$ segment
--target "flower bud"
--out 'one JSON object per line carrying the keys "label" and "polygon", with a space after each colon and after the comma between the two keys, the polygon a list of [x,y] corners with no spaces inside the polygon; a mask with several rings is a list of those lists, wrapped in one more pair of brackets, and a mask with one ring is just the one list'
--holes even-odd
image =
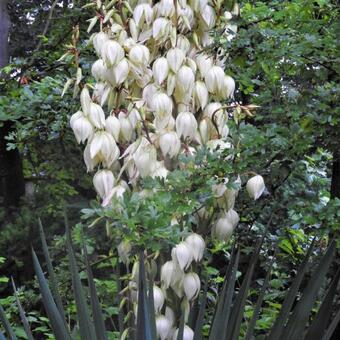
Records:
{"label": "flower bud", "polygon": [[93,179],[93,183],[96,190],[96,191],[101,198],[104,199],[109,195],[114,185],[115,181],[115,179],[113,173],[109,170],[99,170],[95,175]]}
{"label": "flower bud", "polygon": [[126,240],[123,240],[118,246],[117,248],[119,257],[122,261],[123,263],[128,264],[129,262],[129,258],[131,251],[131,247],[132,249],[130,242]]}
{"label": "flower bud", "polygon": [[114,137],[115,141],[118,141],[120,132],[120,128],[121,128],[119,119],[116,117],[111,115],[111,116],[108,117],[105,122],[105,130],[111,134]]}
{"label": "flower bud", "polygon": [[262,176],[258,175],[255,176],[248,180],[246,187],[247,190],[250,197],[256,200],[261,196],[265,189],[265,186],[264,181]]}
{"label": "flower bud", "polygon": [[190,265],[193,259],[193,255],[192,251],[189,247],[189,245],[184,242],[182,242],[173,248],[171,253],[172,259],[176,264],[178,264],[181,269],[182,270],[187,269]]}
{"label": "flower bud", "polygon": [[176,79],[176,89],[182,93],[190,94],[192,90],[195,79],[195,77],[194,73],[190,67],[184,65],[183,67],[182,65],[178,71]]}
{"label": "flower bud", "polygon": [[209,70],[208,70],[205,76],[205,81],[208,91],[213,94],[217,94],[221,92],[224,85],[225,74],[222,68],[218,66],[214,66]]}
{"label": "flower bud", "polygon": [[134,20],[136,23],[136,25],[140,27],[144,22],[145,21],[148,25],[152,22],[153,16],[153,11],[152,7],[148,4],[147,3],[143,3],[136,6],[133,12],[133,16]]}
{"label": "flower bud", "polygon": [[208,91],[206,86],[204,82],[200,81],[196,81],[194,85],[193,94],[196,105],[196,107],[200,108],[203,110],[207,104],[208,102]]}
{"label": "flower bud", "polygon": [[200,261],[203,257],[204,252],[205,248],[205,243],[203,237],[195,233],[193,233],[186,237],[185,241],[189,246],[193,254],[193,257],[196,262]]}
{"label": "flower bud", "polygon": [[184,275],[183,282],[184,291],[186,296],[189,301],[197,297],[201,287],[200,280],[197,274],[193,272],[191,272]]}
{"label": "flower bud", "polygon": [[197,122],[194,116],[191,112],[180,112],[177,117],[176,120],[176,128],[177,134],[185,139],[187,138],[194,139],[195,137],[196,132],[197,128]]}
{"label": "flower bud", "polygon": [[160,315],[156,317],[156,325],[157,335],[159,339],[163,340],[167,339],[168,334],[169,334],[172,327],[172,325],[168,319],[163,315]]}
{"label": "flower bud", "polygon": [[157,84],[161,85],[167,77],[169,70],[169,66],[166,58],[162,57],[157,59],[156,59],[154,63],[152,68],[153,72],[153,76]]}
{"label": "flower bud", "polygon": [[80,116],[78,112],[71,117],[70,124],[73,131],[77,140],[78,144],[85,142],[86,140],[91,138],[94,132],[93,126],[92,125],[82,112],[78,111],[82,114]]}
{"label": "flower bud", "polygon": [[92,102],[88,88],[85,86],[82,90],[80,96],[81,105],[83,113],[86,115],[88,115],[90,112],[90,106]]}
{"label": "flower bud", "polygon": [[107,67],[111,67],[119,63],[124,57],[124,51],[120,44],[118,42],[111,40],[107,40],[103,46],[102,51],[102,57],[107,66]]}
{"label": "flower bud", "polygon": [[[193,331],[189,326],[185,325],[184,327],[183,336],[183,340],[193,340],[194,336],[194,332]],[[179,329],[176,329],[175,334],[174,332],[172,340],[177,340],[178,338]]]}
{"label": "flower bud", "polygon": [[154,285],[153,289],[154,301],[155,312],[159,314],[163,306],[165,299],[165,297],[163,291],[158,286]]}
{"label": "flower bud", "polygon": [[168,156],[167,155],[171,158],[175,157],[179,153],[181,145],[180,139],[176,133],[177,132],[171,131],[173,132],[167,132],[161,135],[160,137],[159,144],[164,157]]}
{"label": "flower bud", "polygon": [[167,58],[166,56],[170,69],[176,74],[184,62],[185,56],[184,52],[178,48],[172,48],[174,49],[170,49],[167,53]]}
{"label": "flower bud", "polygon": [[103,109],[97,104],[91,102],[90,104],[89,115],[88,117],[90,121],[95,127],[99,129],[103,129],[105,126],[105,115]]}
{"label": "flower bud", "polygon": [[141,66],[145,67],[148,65],[150,58],[150,54],[149,50],[146,46],[138,44],[132,47],[129,53],[129,60],[134,64],[137,66]]}
{"label": "flower bud", "polygon": [[93,63],[91,70],[91,72],[94,78],[98,81],[102,81],[106,79],[105,75],[107,70],[103,60],[101,59],[99,59]]}

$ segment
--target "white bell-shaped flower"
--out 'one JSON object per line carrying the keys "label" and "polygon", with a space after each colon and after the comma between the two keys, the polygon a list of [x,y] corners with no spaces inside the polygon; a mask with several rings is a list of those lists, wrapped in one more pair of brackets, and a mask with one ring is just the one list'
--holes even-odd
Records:
{"label": "white bell-shaped flower", "polygon": [[118,119],[120,124],[120,136],[121,136],[123,141],[128,142],[131,140],[133,132],[134,132],[133,127],[130,120],[129,119],[127,114],[121,111],[118,115]]}
{"label": "white bell-shaped flower", "polygon": [[196,106],[197,107],[202,109],[203,110],[207,104],[208,102],[208,98],[209,96],[207,88],[204,82],[202,81],[196,81],[194,85],[193,94]]}
{"label": "white bell-shaped flower", "polygon": [[100,161],[99,157],[93,157],[92,159],[90,152],[90,144],[88,143],[85,148],[84,151],[83,156],[84,160],[87,170],[87,172],[90,172],[94,170],[96,166],[100,163]]}
{"label": "white bell-shaped flower", "polygon": [[203,238],[199,234],[193,233],[186,237],[185,241],[189,246],[192,249],[193,257],[196,262],[200,261],[203,257],[204,252],[205,248],[205,243]]}
{"label": "white bell-shaped flower", "polygon": [[156,166],[157,158],[157,152],[153,144],[149,144],[146,146],[142,147],[142,145],[139,146],[137,150],[133,155],[133,159],[138,170],[141,176],[144,177],[149,176],[154,170]]}
{"label": "white bell-shaped flower", "polygon": [[177,73],[176,82],[176,89],[182,93],[191,94],[193,86],[195,80],[195,76],[193,70],[188,66],[185,65],[181,66]]}
{"label": "white bell-shaped flower", "polygon": [[210,5],[206,5],[203,9],[201,13],[202,18],[205,25],[207,29],[211,29],[214,27],[216,18],[215,10]]}
{"label": "white bell-shaped flower", "polygon": [[181,242],[173,248],[171,253],[172,259],[175,263],[179,265],[182,271],[183,270],[187,269],[190,265],[193,259],[193,254],[191,249],[190,249],[188,244],[184,242]]}
{"label": "white bell-shaped flower", "polygon": [[114,67],[114,71],[115,81],[117,85],[119,85],[123,83],[126,80],[129,73],[129,68],[130,70],[129,64],[126,58],[124,58]]}
{"label": "white bell-shaped flower", "polygon": [[102,81],[106,79],[105,75],[106,73],[107,68],[106,67],[103,60],[101,59],[97,59],[93,64],[91,68],[91,72],[94,78],[98,81]]}
{"label": "white bell-shaped flower", "polygon": [[94,175],[93,182],[96,191],[101,198],[104,199],[109,195],[114,185],[115,181],[115,179],[113,173],[109,170],[103,169],[105,170],[100,170]]}
{"label": "white bell-shaped flower", "polygon": [[213,94],[217,94],[221,93],[223,86],[224,86],[225,74],[222,68],[218,66],[213,66],[205,75],[205,81],[208,91]]}
{"label": "white bell-shaped flower", "polygon": [[173,285],[182,279],[183,275],[183,273],[179,268],[177,264],[173,261],[167,261],[162,265],[161,270],[161,278],[162,286],[166,289]]}
{"label": "white bell-shaped flower", "polygon": [[90,148],[90,154],[91,158],[98,157],[103,163],[106,167],[110,167],[119,157],[120,152],[118,148],[112,135],[105,131],[97,131],[94,135],[91,141]]}
{"label": "white bell-shaped flower", "polygon": [[148,108],[153,111],[154,110],[153,105],[153,99],[155,95],[158,91],[158,89],[155,84],[147,84],[143,90],[142,95],[143,100],[147,105]]}
{"label": "white bell-shaped flower", "polygon": [[154,178],[159,178],[166,179],[168,174],[168,170],[166,169],[164,165],[164,161],[158,161],[154,163],[156,164],[155,165],[153,170],[151,173],[151,177]]}
{"label": "white bell-shaped flower", "polygon": [[162,340],[166,340],[171,330],[172,326],[172,325],[168,319],[164,315],[160,315],[156,317],[156,325],[157,335],[158,339]]}
{"label": "white bell-shaped flower", "polygon": [[202,119],[199,124],[199,132],[200,142],[201,144],[205,144],[209,141],[211,137],[212,131],[214,128],[212,125],[210,118],[205,117],[205,118]]}
{"label": "white bell-shaped flower", "polygon": [[185,59],[185,54],[181,49],[177,48],[172,48],[167,52],[167,56],[166,56],[170,69],[176,74],[181,67]]}
{"label": "white bell-shaped flower", "polygon": [[163,306],[165,299],[164,293],[163,293],[162,289],[155,285],[154,285],[153,289],[154,301],[155,312],[159,314]]}
{"label": "white bell-shaped flower", "polygon": [[108,67],[111,67],[119,63],[124,57],[124,51],[120,44],[118,42],[111,40],[107,40],[104,44],[102,50],[102,58]]}
{"label": "white bell-shaped flower", "polygon": [[205,77],[206,73],[211,69],[213,65],[213,61],[212,58],[205,54],[201,53],[197,55],[195,60],[199,70],[202,77]]}
{"label": "white bell-shaped flower", "polygon": [[[189,326],[185,325],[184,327],[183,336],[183,340],[193,340],[194,336],[194,332]],[[177,340],[179,331],[179,329],[175,329],[177,330],[174,332],[172,340]]]}
{"label": "white bell-shaped flower", "polygon": [[157,41],[164,41],[169,36],[171,28],[171,23],[168,19],[161,17],[159,18],[158,18],[153,22],[152,33],[153,38]]}
{"label": "white bell-shaped flower", "polygon": [[180,150],[181,144],[180,140],[177,134],[173,131],[169,131],[164,133],[160,136],[159,143],[162,153],[164,157],[168,156],[171,158],[177,156]]}
{"label": "white bell-shaped flower", "polygon": [[90,105],[90,109],[88,117],[90,121],[96,128],[101,129],[105,128],[105,115],[103,110],[100,105],[91,102]]}
{"label": "white bell-shaped flower", "polygon": [[263,177],[259,175],[257,175],[249,179],[246,185],[246,188],[250,197],[256,200],[261,196],[265,189],[265,186]]}
{"label": "white bell-shaped flower", "polygon": [[173,103],[171,99],[167,94],[163,93],[158,93],[153,96],[151,107],[154,111],[156,116],[158,117],[162,117],[167,116],[172,114],[173,107]]}
{"label": "white bell-shaped flower", "polygon": [[105,126],[105,130],[111,134],[114,137],[115,141],[118,141],[121,127],[119,119],[116,117],[111,115],[106,119]]}
{"label": "white bell-shaped flower", "polygon": [[235,210],[231,209],[227,211],[224,216],[225,216],[225,218],[229,219],[233,226],[235,228],[239,222],[240,219],[238,214]]}
{"label": "white bell-shaped flower", "polygon": [[147,3],[141,3],[136,6],[133,12],[133,17],[136,24],[136,25],[140,27],[144,22],[145,21],[148,25],[152,22],[153,16],[153,10],[151,6]]}
{"label": "white bell-shaped flower", "polygon": [[150,58],[150,53],[149,49],[146,46],[139,44],[132,47],[129,53],[129,59],[134,65],[139,66],[145,67],[148,65]]}
{"label": "white bell-shaped flower", "polygon": [[201,287],[200,280],[197,274],[193,272],[188,273],[184,274],[183,282],[183,286],[184,290],[186,296],[189,301],[197,297]]}
{"label": "white bell-shaped flower", "polygon": [[88,119],[83,113],[79,111],[82,114],[77,113],[72,116],[70,122],[71,127],[75,135],[78,144],[85,142],[87,139],[91,139],[92,136],[94,132],[94,129],[92,125]]}
{"label": "white bell-shaped flower", "polygon": [[165,81],[168,75],[169,71],[169,66],[166,58],[165,57],[161,57],[157,59],[154,61],[152,69],[153,71],[153,76],[156,83],[160,85]]}
{"label": "white bell-shaped flower", "polygon": [[176,47],[183,51],[185,55],[189,53],[191,47],[190,42],[184,35],[180,34],[176,36],[178,37],[177,38]]}
{"label": "white bell-shaped flower", "polygon": [[216,238],[221,241],[227,241],[231,236],[234,230],[234,227],[232,223],[229,218],[224,217],[220,217],[216,222],[213,228],[212,233],[213,237]]}
{"label": "white bell-shaped flower", "polygon": [[225,75],[222,88],[220,90],[218,94],[223,99],[232,98],[234,94],[235,88],[235,82],[233,78],[229,76]]}
{"label": "white bell-shaped flower", "polygon": [[177,117],[176,120],[176,128],[177,134],[185,139],[187,138],[192,139],[196,138],[195,137],[196,132],[197,128],[197,122],[194,116],[191,112],[180,112]]}
{"label": "white bell-shaped flower", "polygon": [[168,17],[172,17],[175,13],[175,8],[174,1],[172,0],[161,0],[157,9],[158,14],[159,16]]}
{"label": "white bell-shaped flower", "polygon": [[94,35],[93,41],[93,45],[98,55],[101,55],[102,53],[102,49],[105,44],[109,39],[109,35],[103,32],[99,32]]}

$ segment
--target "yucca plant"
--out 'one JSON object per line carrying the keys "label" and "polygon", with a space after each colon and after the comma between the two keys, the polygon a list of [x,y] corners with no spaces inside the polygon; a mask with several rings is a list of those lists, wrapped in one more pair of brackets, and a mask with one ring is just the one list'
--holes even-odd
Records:
{"label": "yucca plant", "polygon": [[[239,268],[240,256],[240,249],[236,243],[233,247],[225,277],[223,286],[219,294],[212,319],[208,318],[207,299],[209,287],[207,278],[200,294],[199,303],[189,311],[191,315],[187,316],[183,307],[182,310],[179,329],[171,338],[180,340],[192,339],[196,340],[208,338],[212,340],[217,339],[235,340],[241,338],[248,340],[255,338],[255,326],[260,314],[265,294],[269,284],[272,262],[270,263],[256,302],[252,317],[247,326],[246,333],[241,336],[241,326],[245,316],[245,308],[254,271],[264,239],[264,235],[258,243],[242,281],[240,288],[236,290],[236,274]],[[335,275],[315,315],[311,318],[312,311],[333,259],[335,252],[335,242],[331,241],[326,251],[320,259],[318,264],[306,286],[301,290],[301,284],[305,276],[314,246],[314,239],[297,270],[294,279],[288,290],[281,307],[280,311],[273,324],[269,334],[263,334],[263,338],[271,340],[283,339],[300,340],[298,339],[326,340],[330,339],[340,319],[340,312],[333,316],[333,302],[335,298],[340,276],[340,269]],[[108,338],[103,315],[85,245],[83,249],[83,253],[88,283],[86,292],[81,281],[71,238],[70,230],[66,222],[66,234],[70,273],[77,312],[77,322],[72,328],[67,324],[61,298],[58,291],[58,284],[51,261],[43,229],[40,223],[40,235],[49,278],[48,282],[42,269],[36,253],[32,249],[33,263],[39,285],[43,303],[53,332],[57,340],[72,339],[104,340]],[[156,324],[153,289],[154,285],[152,277],[145,268],[145,252],[141,250],[139,256],[138,295],[138,305],[137,316],[131,327],[125,330],[120,330],[120,338],[141,339],[168,339],[166,332],[166,324]],[[26,335],[28,339],[34,339],[28,320],[19,299],[15,285],[12,280],[19,313]],[[0,317],[8,339],[16,339],[15,333],[6,317],[4,311],[0,305]],[[209,335],[202,331],[208,322]],[[7,338],[0,332],[0,339]],[[190,328],[184,325],[189,324]]]}

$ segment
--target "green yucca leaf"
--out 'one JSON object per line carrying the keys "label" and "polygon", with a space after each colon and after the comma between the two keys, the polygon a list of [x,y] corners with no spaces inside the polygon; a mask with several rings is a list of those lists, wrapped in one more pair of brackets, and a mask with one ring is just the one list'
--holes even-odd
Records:
{"label": "green yucca leaf", "polygon": [[[120,307],[118,313],[118,318],[119,332],[121,337],[122,337],[124,330],[124,318],[123,311]],[[116,266],[115,273],[118,279],[119,278],[120,278],[122,275],[121,276],[120,265]],[[123,289],[121,280],[119,279],[117,281],[118,288],[118,292],[119,292]],[[121,294],[117,294],[117,300],[118,306],[119,306],[122,300],[122,298]]]}
{"label": "green yucca leaf", "polygon": [[136,336],[136,340],[153,340],[152,333],[151,319],[149,311],[150,309],[147,296],[147,286],[145,269],[144,260],[144,254],[141,250],[139,258],[139,267],[138,290],[138,302],[137,321]]}
{"label": "green yucca leaf", "polygon": [[282,333],[285,325],[288,319],[290,311],[292,307],[298,293],[299,288],[305,273],[307,269],[307,265],[310,257],[314,248],[315,238],[314,238],[309,247],[307,253],[298,268],[296,276],[292,283],[286,296],[284,300],[279,313],[276,319],[267,340],[278,340]]}
{"label": "green yucca leaf", "polygon": [[71,238],[71,234],[66,214],[65,215],[66,239],[68,253],[70,270],[71,274],[72,284],[74,294],[78,320],[79,324],[79,328],[80,336],[82,340],[97,340],[96,335],[93,324],[91,320],[87,303],[81,282],[74,252]]}
{"label": "green yucca leaf", "polygon": [[185,309],[183,305],[181,309],[181,314],[179,327],[178,331],[177,338],[176,340],[183,340],[184,333],[185,319]]}
{"label": "green yucca leaf", "polygon": [[259,316],[261,307],[265,296],[265,293],[269,285],[269,283],[271,272],[272,266],[274,262],[275,261],[272,261],[268,270],[264,281],[259,294],[251,320],[247,328],[247,332],[245,338],[245,340],[251,340],[254,336],[254,331],[256,324],[256,322]]}
{"label": "green yucca leaf", "polygon": [[51,287],[51,291],[56,304],[58,309],[66,328],[68,328],[67,325],[64,310],[62,303],[62,302],[58,289],[58,283],[53,267],[49,252],[43,227],[40,218],[38,218],[39,233],[41,239],[43,252],[46,263],[49,276],[49,283]]}
{"label": "green yucca leaf", "polygon": [[203,328],[204,316],[206,308],[207,297],[208,287],[208,279],[206,278],[204,286],[203,293],[200,299],[199,306],[199,310],[195,325],[194,332],[194,336],[193,340],[201,340],[202,338],[202,332]]}
{"label": "green yucca leaf", "polygon": [[25,312],[22,306],[18,296],[17,291],[13,277],[11,279],[12,285],[14,292],[16,300],[17,305],[18,307],[21,320],[24,327],[24,330],[29,340],[34,340]]}
{"label": "green yucca leaf", "polygon": [[1,331],[0,329],[0,340],[6,340],[5,336],[4,335]]}
{"label": "green yucca leaf", "polygon": [[332,241],[317,268],[314,272],[306,288],[305,289],[301,298],[295,307],[291,316],[284,330],[280,339],[300,340],[303,336],[306,324],[308,321],[309,316],[314,304],[317,297],[317,294],[322,284],[323,283],[329,267],[333,259],[334,253],[336,248],[335,241]]}
{"label": "green yucca leaf", "polygon": [[337,289],[340,277],[340,267],[336,274],[320,307],[317,314],[313,320],[312,324],[309,326],[308,331],[305,337],[305,340],[317,340],[321,339],[327,327],[330,318],[332,313],[333,303]]}
{"label": "green yucca leaf", "polygon": [[236,274],[238,266],[240,253],[238,249],[237,252],[234,247],[231,255],[227,271],[224,280],[224,284],[218,300],[210,331],[209,338],[211,340],[218,339],[216,338],[224,339],[227,331],[232,303],[232,299],[234,294],[234,290],[236,278]]}
{"label": "green yucca leaf", "polygon": [[340,310],[339,310],[336,315],[327,329],[325,334],[322,338],[322,340],[330,340],[334,332],[340,321]]}
{"label": "green yucca leaf", "polygon": [[66,328],[59,311],[56,305],[42,270],[38,259],[33,249],[32,248],[33,264],[38,281],[43,302],[47,315],[51,324],[52,329],[55,336],[57,340],[71,340],[70,336]]}
{"label": "green yucca leaf", "polygon": [[[9,322],[1,305],[0,306],[0,319],[8,336],[10,340],[16,340],[17,338]],[[5,336],[4,339],[6,339]]]}
{"label": "green yucca leaf", "polygon": [[86,246],[83,240],[83,250],[85,259],[89,288],[90,296],[90,300],[91,304],[95,330],[98,340],[107,340],[107,336],[105,326],[104,320],[96,288],[91,267],[89,261]]}

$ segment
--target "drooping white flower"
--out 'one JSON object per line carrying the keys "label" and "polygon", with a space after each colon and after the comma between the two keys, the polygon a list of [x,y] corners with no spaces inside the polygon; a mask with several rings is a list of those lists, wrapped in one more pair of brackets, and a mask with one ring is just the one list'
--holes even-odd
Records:
{"label": "drooping white flower", "polygon": [[213,66],[205,75],[205,81],[207,88],[210,93],[215,94],[221,93],[221,91],[224,85],[225,75],[225,74],[222,68],[218,66]]}
{"label": "drooping white flower", "polygon": [[205,25],[207,29],[211,29],[215,25],[216,15],[214,10],[210,5],[206,5],[203,9],[201,13],[202,18]]}
{"label": "drooping white flower", "polygon": [[118,42],[111,40],[107,40],[104,44],[102,50],[101,49],[102,57],[102,58],[108,67],[111,67],[119,63],[124,57],[124,51],[120,44]]}
{"label": "drooping white flower", "polygon": [[154,63],[152,68],[153,72],[153,76],[157,84],[161,85],[166,79],[168,75],[169,70],[169,66],[166,58],[165,57],[161,57],[157,59],[156,59]]}
{"label": "drooping white flower", "polygon": [[202,109],[203,110],[207,104],[208,102],[208,96],[209,96],[207,88],[204,82],[202,81],[196,81],[194,85],[193,94],[196,106],[197,107]]}
{"label": "drooping white flower", "polygon": [[183,285],[184,291],[186,296],[189,301],[197,297],[201,287],[200,280],[197,274],[193,272],[191,272],[185,274],[183,280]]}
{"label": "drooping white flower", "polygon": [[231,236],[233,232],[234,228],[232,223],[228,218],[222,217],[216,221],[216,222],[213,228],[212,233],[213,237],[216,238],[221,241],[227,241]]}
{"label": "drooping white flower", "polygon": [[159,16],[167,17],[171,17],[175,14],[175,10],[174,1],[172,0],[161,0],[157,9]]}
{"label": "drooping white flower", "polygon": [[167,52],[167,56],[166,56],[170,69],[175,73],[177,73],[183,63],[185,58],[185,54],[184,53],[181,49],[177,48],[172,48]]}
{"label": "drooping white flower", "polygon": [[122,199],[124,195],[125,192],[129,190],[129,186],[128,185],[125,181],[121,180],[114,186],[114,187],[111,192],[111,195],[110,200],[112,197],[116,197],[118,199]]}
{"label": "drooping white flower", "polygon": [[102,32],[101,32],[94,34],[93,43],[94,47],[98,55],[101,55],[102,53],[102,49],[105,44],[109,39],[109,37],[106,33]]}
{"label": "drooping white flower", "polygon": [[247,190],[250,197],[256,200],[261,196],[265,189],[265,186],[263,177],[259,175],[256,175],[248,180],[246,187]]}
{"label": "drooping white flower", "polygon": [[157,18],[153,23],[152,31],[152,35],[155,40],[163,41],[169,36],[171,28],[171,23],[168,19],[161,17],[159,18]]}
{"label": "drooping white flower", "polygon": [[105,126],[105,130],[111,134],[114,138],[116,142],[117,141],[119,140],[120,129],[121,127],[119,119],[116,117],[111,115],[106,119]]}
{"label": "drooping white flower", "polygon": [[86,115],[88,115],[90,112],[90,106],[92,101],[90,95],[89,91],[86,85],[82,90],[80,96],[81,105],[83,113]]}
{"label": "drooping white flower", "polygon": [[138,122],[141,121],[141,116],[138,110],[134,108],[128,114],[128,118],[134,130],[136,127]]}
{"label": "drooping white flower", "polygon": [[126,58],[124,58],[114,67],[114,71],[115,81],[117,85],[119,85],[123,83],[126,80],[129,73],[129,68],[130,70],[129,64]]}
{"label": "drooping white flower", "polygon": [[158,313],[159,313],[163,306],[165,299],[164,293],[163,293],[162,289],[155,285],[154,285],[153,289],[154,301],[155,312]]}
{"label": "drooping white flower", "polygon": [[[194,332],[193,331],[189,326],[185,325],[184,327],[183,336],[183,340],[193,340],[194,336]],[[177,330],[174,332],[172,340],[177,340],[179,331],[179,329],[175,329]]]}
{"label": "drooping white flower", "polygon": [[163,133],[160,137],[159,142],[159,144],[164,157],[168,156],[167,155],[171,158],[177,156],[180,150],[181,144],[180,140],[177,134],[173,131]]}
{"label": "drooping white flower", "polygon": [[113,173],[109,170],[103,169],[105,170],[99,170],[95,175],[93,179],[93,183],[96,190],[99,196],[103,199],[105,199],[110,193],[114,185],[115,181],[115,179]]}
{"label": "drooping white flower", "polygon": [[231,209],[227,211],[224,216],[225,216],[225,218],[229,219],[233,226],[235,228],[239,222],[240,219],[238,214],[235,210]]}
{"label": "drooping white flower", "polygon": [[205,54],[201,53],[196,56],[196,63],[202,77],[205,77],[206,73],[211,69],[213,65],[213,61],[212,58]]}
{"label": "drooping white flower", "polygon": [[181,66],[177,73],[176,82],[176,89],[182,93],[185,93],[190,94],[192,90],[195,79],[195,77],[194,73],[191,68],[185,65]]}
{"label": "drooping white flower", "polygon": [[130,120],[128,119],[128,115],[125,113],[121,111],[118,115],[118,119],[120,124],[120,136],[121,136],[123,141],[127,142],[131,140],[133,132],[133,127]]}
{"label": "drooping white flower", "polygon": [[211,121],[209,118],[205,117],[200,121],[199,126],[200,142],[201,144],[205,144],[210,140],[211,136],[211,132],[213,129]]}
{"label": "drooping white flower", "polygon": [[98,157],[103,163],[106,167],[110,167],[119,157],[120,152],[118,148],[112,135],[105,131],[97,131],[94,135],[91,141],[90,146],[90,154],[91,158]]}
{"label": "drooping white flower", "polygon": [[161,270],[161,281],[164,288],[165,289],[169,288],[169,286],[171,286],[182,279],[183,274],[176,263],[173,261],[167,261],[162,265]]}
{"label": "drooping white flower", "polygon": [[172,325],[168,319],[164,315],[160,315],[156,317],[156,325],[157,335],[160,340],[164,340],[167,339],[168,334],[169,334],[172,327]]}
{"label": "drooping white flower", "polygon": [[155,148],[153,144],[149,144],[145,146],[140,145],[137,150],[133,155],[133,159],[138,170],[141,176],[144,177],[149,176],[154,170],[156,166],[157,158],[157,153]]}
{"label": "drooping white flower", "polygon": [[149,49],[146,46],[139,44],[132,47],[129,53],[129,60],[134,64],[138,66],[142,66],[145,67],[148,65],[150,58],[150,53]]}
{"label": "drooping white flower", "polygon": [[176,36],[178,37],[177,38],[176,47],[183,51],[185,55],[188,54],[189,51],[191,47],[190,42],[184,35],[180,34]]}
{"label": "drooping white flower", "polygon": [[92,159],[90,152],[90,144],[88,143],[85,148],[84,150],[83,157],[84,155],[84,160],[87,170],[87,172],[89,172],[93,171],[96,166],[100,163],[100,161],[99,157],[93,157]]}
{"label": "drooping white flower", "polygon": [[75,135],[78,144],[85,142],[86,140],[91,138],[94,132],[94,129],[92,125],[88,119],[83,113],[79,111],[81,114],[78,113],[78,112],[74,114],[71,118],[70,123],[72,129]]}
{"label": "drooping white flower", "polygon": [[167,116],[172,114],[173,106],[172,100],[171,99],[167,94],[163,93],[159,93],[155,94],[152,100],[152,108],[155,112],[156,116],[161,117]]}
{"label": "drooping white flower", "polygon": [[122,261],[123,263],[128,264],[129,262],[129,258],[131,251],[132,247],[130,242],[126,240],[124,240],[120,242],[117,248],[119,257]]}
{"label": "drooping white flower", "polygon": [[194,260],[197,262],[201,260],[203,257],[204,252],[205,248],[205,243],[203,238],[199,234],[193,233],[186,237],[185,242],[188,244],[192,251]]}
{"label": "drooping white flower", "polygon": [[151,6],[149,4],[145,3],[141,3],[136,6],[133,12],[133,16],[134,20],[135,21],[137,26],[141,26],[144,22],[144,21],[148,24],[150,24],[152,22],[153,16],[153,10]]}
{"label": "drooping white flower", "polygon": [[191,249],[190,249],[188,244],[184,242],[181,242],[173,248],[171,253],[172,259],[174,262],[178,264],[181,269],[182,270],[187,269],[190,265],[193,259],[193,254]]}
{"label": "drooping white flower", "polygon": [[106,79],[105,75],[107,70],[103,60],[101,59],[97,59],[93,64],[91,68],[91,72],[93,76],[97,81],[101,81]]}
{"label": "drooping white flower", "polygon": [[91,102],[90,104],[90,108],[88,117],[90,121],[96,128],[101,129],[105,128],[105,115],[103,110],[100,105]]}
{"label": "drooping white flower", "polygon": [[218,94],[222,99],[231,98],[232,98],[235,90],[235,82],[233,78],[227,75],[225,75],[222,88],[221,89]]}
{"label": "drooping white flower", "polygon": [[191,112],[180,112],[177,117],[176,120],[176,128],[177,134],[185,139],[187,138],[194,139],[195,137],[196,132],[197,128],[197,122],[194,116]]}
{"label": "drooping white flower", "polygon": [[147,106],[150,110],[154,110],[153,105],[153,99],[158,90],[155,84],[147,84],[143,90],[142,95],[143,101],[145,101],[147,105]]}

